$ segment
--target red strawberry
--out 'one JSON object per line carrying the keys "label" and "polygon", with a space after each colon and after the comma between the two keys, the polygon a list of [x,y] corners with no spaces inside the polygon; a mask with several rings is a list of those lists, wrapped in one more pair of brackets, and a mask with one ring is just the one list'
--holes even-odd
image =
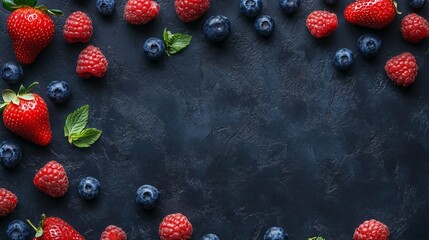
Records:
{"label": "red strawberry", "polygon": [[34,185],[42,192],[46,194],[51,197],[61,197],[67,192],[69,184],[68,178],[66,173],[62,165],[55,161],[50,161],[38,171],[33,180]]}
{"label": "red strawberry", "polygon": [[159,4],[157,2],[150,0],[129,0],[126,4],[124,12],[124,17],[127,22],[134,25],[145,24],[149,22],[158,16],[158,15],[160,8]]}
{"label": "red strawberry", "polygon": [[306,20],[306,25],[311,34],[316,38],[320,38],[328,36],[335,30],[336,30],[338,26],[338,22],[336,14],[326,11],[321,10],[317,10],[309,14]]}
{"label": "red strawberry", "polygon": [[174,213],[176,214],[171,214],[166,216],[162,221],[159,227],[159,231],[160,239],[163,240],[187,240],[191,238],[192,232],[193,231],[192,226],[188,219],[183,214],[179,213]]}
{"label": "red strawberry", "polygon": [[31,142],[41,146],[46,146],[51,142],[52,136],[47,105],[39,95],[29,92],[37,83],[33,83],[27,89],[23,86],[20,87],[18,95],[9,89],[3,90],[3,97],[4,103],[0,104],[0,108],[4,108],[3,115],[4,126],[17,135]]}
{"label": "red strawberry", "polygon": [[46,218],[45,214],[42,214],[42,220],[37,228],[28,220],[27,221],[30,225],[36,232],[34,240],[85,240],[83,236],[78,233],[73,227],[63,220],[57,217],[50,217]]}
{"label": "red strawberry", "polygon": [[3,188],[0,188],[0,217],[3,217],[8,215],[14,211],[17,205],[18,201],[18,200],[17,196],[13,193]]}
{"label": "red strawberry", "polygon": [[181,21],[186,22],[191,22],[196,20],[202,16],[209,8],[210,4],[210,0],[175,0],[175,6],[176,12]]}
{"label": "red strawberry", "polygon": [[405,40],[412,43],[417,43],[428,37],[429,37],[429,25],[427,20],[421,16],[418,15],[414,13],[408,15],[403,18],[401,25],[401,32],[404,39]]}
{"label": "red strawberry", "polygon": [[108,62],[107,60],[100,50],[100,49],[92,45],[90,45],[80,52],[77,63],[76,71],[80,77],[84,79],[92,77],[102,78],[105,74],[108,68]]}
{"label": "red strawberry", "polygon": [[389,78],[396,84],[402,86],[407,86],[411,85],[414,81],[416,77],[418,72],[418,68],[416,60],[414,56],[410,52],[406,52],[399,55],[393,57],[386,62],[385,66],[385,70]]}
{"label": "red strawberry", "polygon": [[109,225],[103,232],[101,236],[100,240],[127,240],[127,236],[125,232],[120,228],[114,225]]}
{"label": "red strawberry", "polygon": [[346,7],[344,14],[346,20],[352,24],[375,29],[379,29],[387,27],[394,19],[397,13],[396,4],[395,0],[357,0]]}
{"label": "red strawberry", "polygon": [[354,240],[388,240],[389,236],[389,231],[387,226],[380,222],[376,220],[372,219],[373,220],[368,220],[363,222],[355,231],[353,237]]}
{"label": "red strawberry", "polygon": [[14,9],[7,0],[4,5],[7,9],[13,11],[8,18],[7,25],[8,32],[12,42],[17,60],[23,64],[30,64],[34,62],[41,51],[49,45],[54,35],[54,23],[47,13],[58,15],[62,14],[62,12],[58,10],[48,10],[44,7],[26,6],[24,4],[22,8]]}
{"label": "red strawberry", "polygon": [[92,36],[93,32],[92,22],[90,18],[84,13],[80,11],[76,11],[69,16],[66,21],[63,29],[63,33],[65,40],[69,43],[73,43],[78,42],[85,43],[89,42]]}

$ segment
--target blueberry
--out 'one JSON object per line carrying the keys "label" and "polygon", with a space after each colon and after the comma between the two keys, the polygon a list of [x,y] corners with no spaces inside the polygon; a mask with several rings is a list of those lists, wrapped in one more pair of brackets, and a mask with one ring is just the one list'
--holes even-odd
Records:
{"label": "blueberry", "polygon": [[164,54],[166,50],[166,47],[163,41],[164,40],[158,39],[160,38],[151,37],[146,40],[143,47],[144,53],[147,58],[151,60],[157,60],[161,58]]}
{"label": "blueberry", "polygon": [[61,103],[65,102],[69,99],[71,92],[71,91],[68,84],[64,81],[52,81],[47,87],[47,94],[50,100],[51,100],[56,103]]}
{"label": "blueberry", "polygon": [[230,20],[225,16],[221,15],[214,15],[216,16],[212,16],[208,19],[206,21],[204,25],[204,33],[206,37],[210,40],[214,42],[222,42],[226,40],[230,34],[231,26]]}
{"label": "blueberry", "polygon": [[201,239],[202,240],[220,240],[218,236],[214,234],[208,234],[204,235]]}
{"label": "blueberry", "polygon": [[255,22],[254,25],[257,35],[258,34],[265,37],[271,35],[274,30],[275,26],[275,22],[274,21],[270,16],[266,15],[261,15],[263,16],[258,17]]}
{"label": "blueberry", "polygon": [[336,3],[338,1],[336,0],[324,0],[325,3],[329,5],[332,5]]}
{"label": "blueberry", "polygon": [[96,178],[92,177],[86,177],[81,180],[78,187],[78,192],[81,197],[87,200],[89,200],[93,199],[99,195],[100,187],[100,183]]}
{"label": "blueberry", "polygon": [[409,3],[410,7],[417,9],[422,8],[426,1],[427,0],[409,0]]}
{"label": "blueberry", "polygon": [[22,154],[20,145],[13,141],[4,141],[0,143],[0,162],[4,167],[9,168],[15,167],[21,160],[21,158]]}
{"label": "blueberry", "polygon": [[136,195],[136,202],[141,205],[144,209],[151,209],[155,207],[157,203],[159,194],[158,190],[154,187],[150,185],[143,185],[137,190]]}
{"label": "blueberry", "polygon": [[270,227],[266,232],[263,239],[266,240],[288,240],[288,234],[286,233],[285,232],[283,228],[279,227]]}
{"label": "blueberry", "polygon": [[26,223],[21,220],[15,220],[11,222],[10,222],[7,227],[6,234],[7,235],[9,240],[26,240],[29,234],[29,228]]}
{"label": "blueberry", "polygon": [[376,34],[368,33],[370,34],[365,34],[361,36],[358,40],[358,51],[365,57],[373,57],[379,52],[381,45],[381,40]]}
{"label": "blueberry", "polygon": [[240,12],[246,16],[252,18],[258,16],[262,9],[262,0],[240,0]]}
{"label": "blueberry", "polygon": [[339,49],[336,53],[334,59],[334,64],[338,69],[342,70],[346,70],[350,69],[354,61],[354,59],[353,52],[350,50],[346,48],[342,48],[344,49]]}
{"label": "blueberry", "polygon": [[98,11],[102,14],[106,16],[112,15],[114,11],[116,3],[115,4],[115,0],[97,0],[96,3],[96,7]]}
{"label": "blueberry", "polygon": [[291,14],[295,12],[299,9],[300,5],[300,0],[279,0],[279,2],[280,6],[285,13],[290,14]]}
{"label": "blueberry", "polygon": [[12,61],[10,61],[5,63],[4,63],[1,69],[1,78],[7,82],[9,84],[15,84],[21,82],[23,78],[23,70],[20,64],[16,62]]}

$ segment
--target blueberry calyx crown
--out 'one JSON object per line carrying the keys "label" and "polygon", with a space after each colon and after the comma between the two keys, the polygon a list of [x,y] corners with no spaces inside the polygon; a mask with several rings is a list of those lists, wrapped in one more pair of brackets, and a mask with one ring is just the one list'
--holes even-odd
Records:
{"label": "blueberry calyx crown", "polygon": [[20,87],[17,94],[12,90],[11,89],[7,89],[3,90],[2,95],[3,101],[4,102],[0,101],[0,110],[2,110],[11,103],[17,105],[19,105],[21,99],[29,101],[34,99],[34,95],[30,92],[33,88],[39,84],[38,82],[32,82],[34,83],[30,84],[27,88],[22,85]]}
{"label": "blueberry calyx crown", "polygon": [[5,9],[11,11],[12,11],[16,10],[20,8],[31,7],[39,10],[48,14],[56,16],[60,16],[63,15],[63,11],[56,9],[48,9],[46,6],[42,5],[37,6],[37,0],[2,0],[2,4]]}

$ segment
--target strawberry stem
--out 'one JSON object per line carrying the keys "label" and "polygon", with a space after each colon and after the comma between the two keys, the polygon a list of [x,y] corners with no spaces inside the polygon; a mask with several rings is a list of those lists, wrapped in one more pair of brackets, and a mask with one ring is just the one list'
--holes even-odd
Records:
{"label": "strawberry stem", "polygon": [[36,231],[35,238],[38,238],[42,236],[43,234],[43,226],[46,219],[46,215],[44,214],[42,214],[42,220],[40,222],[38,227],[34,227],[36,226],[29,220],[28,219],[26,220],[29,225]]}
{"label": "strawberry stem", "polygon": [[37,229],[33,223],[28,219],[26,220],[29,225],[37,232]]}

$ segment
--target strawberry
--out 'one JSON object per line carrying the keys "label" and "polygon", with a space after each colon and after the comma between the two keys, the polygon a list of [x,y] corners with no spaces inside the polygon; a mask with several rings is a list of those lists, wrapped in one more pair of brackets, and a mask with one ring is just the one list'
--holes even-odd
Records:
{"label": "strawberry", "polygon": [[385,70],[388,77],[396,84],[400,86],[407,86],[411,85],[414,81],[416,77],[418,72],[418,68],[416,60],[414,56],[410,52],[406,52],[399,55],[393,57],[386,62],[385,66]]}
{"label": "strawberry", "polygon": [[417,43],[428,37],[429,37],[429,25],[427,20],[421,16],[418,15],[414,13],[413,13],[404,17],[401,23],[401,32],[404,39],[405,40],[412,43]]}
{"label": "strawberry", "polygon": [[69,184],[68,178],[66,173],[62,165],[55,161],[50,161],[38,171],[33,180],[34,185],[42,192],[46,194],[51,197],[61,197],[67,192]]}
{"label": "strawberry", "polygon": [[397,13],[396,4],[395,0],[357,0],[346,7],[344,14],[346,20],[352,24],[375,29],[381,29],[387,27],[394,19]]}
{"label": "strawberry", "polygon": [[78,42],[85,43],[89,42],[92,36],[93,32],[92,21],[85,13],[80,11],[76,11],[69,15],[65,23],[63,30],[63,35],[65,39],[68,43],[74,43]]}
{"label": "strawberry", "polygon": [[210,4],[210,0],[175,0],[175,6],[176,12],[180,20],[184,22],[191,22],[196,20],[200,18],[209,8]]}
{"label": "strawberry", "polygon": [[159,227],[159,231],[160,239],[163,240],[187,240],[191,238],[192,233],[193,229],[191,224],[187,218],[183,214],[179,213],[174,213],[176,214],[171,214],[166,216],[162,221]]}
{"label": "strawberry", "polygon": [[311,34],[316,38],[320,38],[329,36],[333,31],[337,29],[338,25],[338,20],[336,14],[326,11],[321,10],[317,10],[309,14],[306,20],[306,25]]}
{"label": "strawberry", "polygon": [[47,219],[44,213],[38,227],[35,227],[28,219],[27,221],[29,224],[36,232],[34,240],[85,240],[83,236],[79,234],[79,232],[66,222],[60,218],[56,217],[48,217]]}
{"label": "strawberry", "polygon": [[92,45],[91,45],[82,50],[78,57],[76,71],[80,77],[85,79],[92,77],[102,78],[105,74],[108,68],[108,62],[107,60],[100,50],[100,49]]}
{"label": "strawberry", "polygon": [[0,188],[0,217],[3,217],[8,215],[14,211],[17,205],[18,201],[18,200],[17,196],[13,193],[4,188]]}
{"label": "strawberry", "polygon": [[114,225],[109,225],[103,232],[101,236],[100,240],[127,240],[127,236],[125,232],[120,228]]}
{"label": "strawberry", "polygon": [[30,64],[34,62],[41,51],[49,45],[54,35],[54,23],[48,14],[57,15],[62,15],[61,11],[53,9],[48,9],[44,6],[35,6],[37,1],[25,0],[20,0],[16,3],[12,0],[10,1],[4,1],[3,6],[8,10],[12,11],[12,12],[7,21],[7,29],[12,42],[17,60],[23,64]]}
{"label": "strawberry", "polygon": [[126,4],[125,6],[124,15],[123,14],[125,20],[131,24],[135,25],[144,24],[145,24],[157,17],[160,9],[160,7],[158,3],[152,0],[129,0]]}
{"label": "strawberry", "polygon": [[380,222],[376,220],[372,219],[373,220],[368,220],[363,222],[355,231],[353,236],[353,240],[388,240],[389,236],[389,230],[387,226]]}
{"label": "strawberry", "polygon": [[4,103],[0,103],[0,109],[4,109],[3,114],[3,120],[5,127],[17,135],[20,136],[26,140],[41,146],[46,146],[51,142],[52,136],[47,105],[43,99],[37,94],[28,92],[39,83],[33,83],[27,88],[21,85],[18,94],[9,89],[5,89],[3,92],[3,99]]}

